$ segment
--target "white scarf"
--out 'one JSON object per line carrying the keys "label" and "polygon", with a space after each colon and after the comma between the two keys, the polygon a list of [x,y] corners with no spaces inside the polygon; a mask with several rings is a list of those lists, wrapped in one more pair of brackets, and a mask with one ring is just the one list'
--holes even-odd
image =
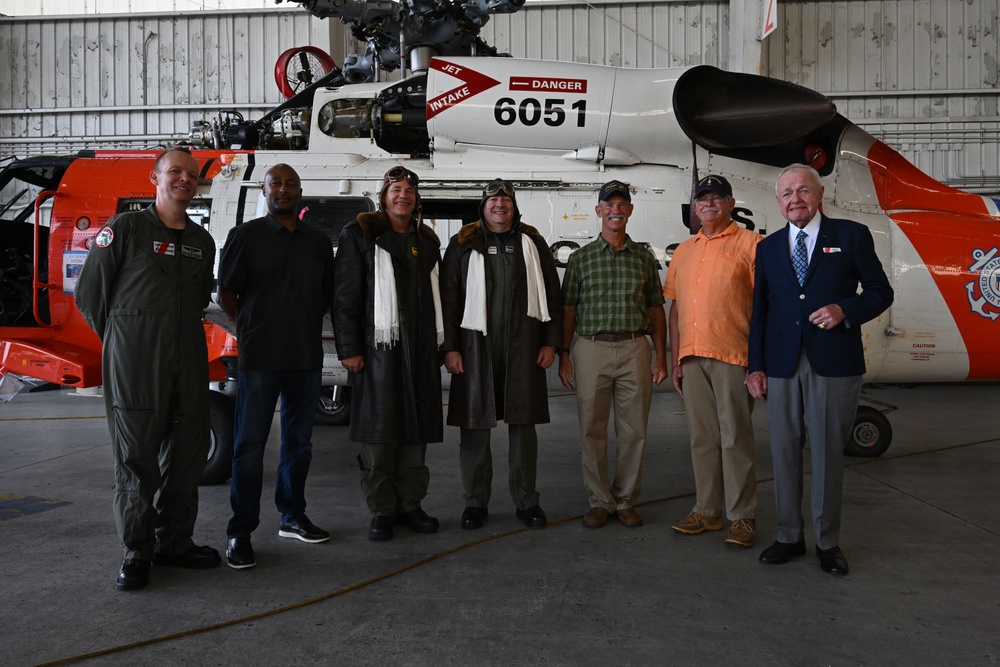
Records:
{"label": "white scarf", "polygon": [[[374,321],[375,329],[375,346],[382,346],[386,349],[392,349],[399,338],[399,323],[398,304],[392,259],[390,254],[380,246],[375,247]],[[435,314],[436,340],[438,348],[443,342],[444,336],[442,311],[439,286],[439,262],[436,262],[431,272],[431,290]]]}
{"label": "white scarf", "polygon": [[431,284],[432,298],[435,310],[436,341],[438,349],[443,344],[444,340],[443,318],[440,294],[439,279],[439,269],[440,263],[439,261],[434,264],[431,274]]}
{"label": "white scarf", "polygon": [[522,233],[522,249],[525,259],[528,304],[527,309],[527,315],[546,323],[551,319],[548,311],[545,285],[536,246],[526,235]]}
{"label": "white scarf", "polygon": [[[465,307],[461,327],[487,334],[487,304],[485,280],[485,263],[482,253],[472,251],[469,261],[466,283]],[[546,291],[536,247],[526,234],[521,234],[522,252],[524,258],[527,289],[527,315],[543,322],[551,321],[547,306]]]}
{"label": "white scarf", "polygon": [[399,337],[399,324],[398,305],[393,265],[391,255],[380,246],[375,246],[374,307],[375,347],[382,346],[386,349],[391,349]]}

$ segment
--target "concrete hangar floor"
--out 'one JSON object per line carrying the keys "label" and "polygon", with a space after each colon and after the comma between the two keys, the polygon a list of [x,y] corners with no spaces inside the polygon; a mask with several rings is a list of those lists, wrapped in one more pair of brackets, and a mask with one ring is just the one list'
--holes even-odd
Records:
{"label": "concrete hangar floor", "polygon": [[[602,530],[585,529],[579,518],[588,508],[582,483],[574,396],[552,393],[553,422],[540,428],[539,488],[550,525],[530,531],[517,522],[506,489],[506,428],[494,433],[495,476],[490,518],[478,532],[459,528],[463,505],[455,429],[446,427],[446,442],[430,446],[431,490],[423,506],[443,523],[439,533],[422,536],[400,527],[390,543],[367,540],[368,515],[357,481],[356,452],[344,427],[318,427],[307,493],[309,517],[335,534],[329,542],[313,545],[277,537],[278,517],[265,490],[261,526],[253,536],[259,564],[250,570],[154,568],[150,585],[141,591],[122,593],[113,586],[121,558],[111,514],[113,475],[102,401],[63,390],[21,394],[0,409],[0,577],[4,612],[0,631],[0,664],[247,665],[994,665],[1000,662],[1000,436],[999,385],[869,387],[870,396],[899,408],[889,416],[896,435],[881,459],[846,459],[843,546],[852,574],[839,578],[821,571],[808,536],[808,555],[781,566],[763,566],[756,558],[776,534],[765,406],[756,405],[759,545],[749,550],[724,545],[725,531],[683,537],[669,528],[694,505],[687,426],[679,396],[664,390],[654,395],[641,504],[645,527],[628,529],[612,519]],[[203,487],[195,540],[223,550],[229,513],[228,486]],[[273,477],[277,456],[277,425],[267,452],[266,480]]]}

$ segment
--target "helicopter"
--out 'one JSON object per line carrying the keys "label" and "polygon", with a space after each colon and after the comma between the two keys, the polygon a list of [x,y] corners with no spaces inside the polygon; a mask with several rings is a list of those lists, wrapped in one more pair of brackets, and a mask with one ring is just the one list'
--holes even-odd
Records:
{"label": "helicopter", "polygon": [[[793,83],[706,66],[638,69],[504,57],[477,38],[478,31],[492,13],[516,11],[523,3],[513,0],[454,3],[297,0],[317,16],[342,19],[367,46],[255,121],[228,110],[195,125],[184,139],[202,169],[199,191],[188,213],[223,245],[230,229],[267,211],[259,186],[269,166],[291,164],[302,180],[301,220],[324,230],[334,248],[341,228],[361,212],[375,210],[383,173],[400,164],[421,176],[422,216],[444,240],[476,217],[483,186],[498,176],[514,183],[522,216],[546,237],[558,265],[601,232],[594,205],[602,183],[614,179],[629,183],[634,207],[628,234],[652,252],[664,276],[674,248],[698,230],[690,205],[693,183],[708,173],[726,176],[734,188],[736,222],[763,235],[784,226],[773,195],[776,175],[788,163],[806,163],[817,169],[825,186],[824,213],[867,224],[896,296],[890,309],[863,327],[868,382],[959,382],[1000,379],[1000,356],[994,344],[1000,315],[1000,201],[939,184],[842,115],[826,96]],[[100,384],[100,344],[72,302],[74,283],[93,237],[113,215],[150,204],[154,191],[147,177],[158,151],[90,150],[67,156],[36,156],[10,162],[0,173],[0,188],[17,182],[28,195],[0,211],[0,375],[33,377],[65,386],[88,387]],[[212,382],[212,449],[202,483],[226,481],[232,454],[232,379],[238,347],[231,322],[214,310],[205,317]],[[332,327],[324,335],[324,390],[317,423],[345,423],[350,399],[345,370],[336,360]],[[891,443],[890,406],[862,405],[845,451],[854,455],[879,456]],[[401,69],[399,80],[380,81],[386,72]]]}

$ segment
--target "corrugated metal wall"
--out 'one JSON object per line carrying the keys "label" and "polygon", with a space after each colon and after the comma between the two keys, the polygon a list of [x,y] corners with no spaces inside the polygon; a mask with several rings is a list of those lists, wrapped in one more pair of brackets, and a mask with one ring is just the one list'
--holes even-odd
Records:
{"label": "corrugated metal wall", "polygon": [[907,156],[915,164],[938,179],[962,187],[984,187],[996,192],[1000,184],[1000,0],[835,0],[779,3],[782,38],[767,40],[765,58],[768,75],[792,81],[825,93],[835,101],[840,112]]}
{"label": "corrugated metal wall", "polygon": [[[235,108],[253,117],[280,100],[273,78],[274,59],[287,47],[313,43],[316,20],[300,8],[279,11],[43,19],[0,19],[0,53],[12,66],[0,69],[0,156],[53,150],[58,137],[73,137],[81,141],[57,145],[60,151],[98,144],[97,138],[185,134],[191,121],[210,116],[220,107]],[[936,179],[962,186],[1000,189],[1000,18],[1000,0],[783,0],[778,3],[779,29],[763,43],[763,70],[771,76],[801,83],[833,97],[842,113],[898,149]],[[517,14],[495,16],[482,31],[485,41],[518,57],[546,58],[629,67],[658,67],[705,64],[725,67],[729,57],[729,0],[653,2],[551,3],[527,5]],[[49,142],[24,143],[24,137],[49,137]]]}
{"label": "corrugated metal wall", "polygon": [[12,16],[30,16],[43,15],[48,16],[78,14],[94,14],[152,12],[189,12],[204,10],[262,9],[274,6],[274,0],[4,0],[0,5],[0,13]]}
{"label": "corrugated metal wall", "polygon": [[725,67],[728,57],[728,3],[724,0],[709,0],[702,2],[647,2],[584,4],[528,4],[516,14],[494,16],[481,33],[485,41],[501,51],[522,58],[540,58],[624,67],[668,67],[703,64]]}
{"label": "corrugated metal wall", "polygon": [[312,17],[302,10],[257,12],[97,16],[50,19],[0,19],[0,54],[7,55],[11,66],[0,68],[0,156],[75,150],[83,147],[156,144],[162,137],[187,134],[192,121],[213,116],[220,109],[235,109],[251,118],[283,101],[274,80],[274,65],[279,54],[287,48],[310,43]]}

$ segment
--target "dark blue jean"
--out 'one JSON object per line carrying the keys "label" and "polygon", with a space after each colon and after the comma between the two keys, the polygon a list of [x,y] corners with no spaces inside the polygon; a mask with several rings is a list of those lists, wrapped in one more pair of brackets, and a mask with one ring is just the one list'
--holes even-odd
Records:
{"label": "dark blue jean", "polygon": [[235,438],[231,490],[232,516],[227,531],[229,537],[248,537],[260,523],[260,504],[263,480],[263,456],[277,401],[280,396],[280,415],[281,447],[275,485],[275,504],[284,522],[303,516],[305,509],[304,487],[311,460],[311,436],[321,385],[321,371],[292,371],[240,370],[238,374],[235,419]]}

